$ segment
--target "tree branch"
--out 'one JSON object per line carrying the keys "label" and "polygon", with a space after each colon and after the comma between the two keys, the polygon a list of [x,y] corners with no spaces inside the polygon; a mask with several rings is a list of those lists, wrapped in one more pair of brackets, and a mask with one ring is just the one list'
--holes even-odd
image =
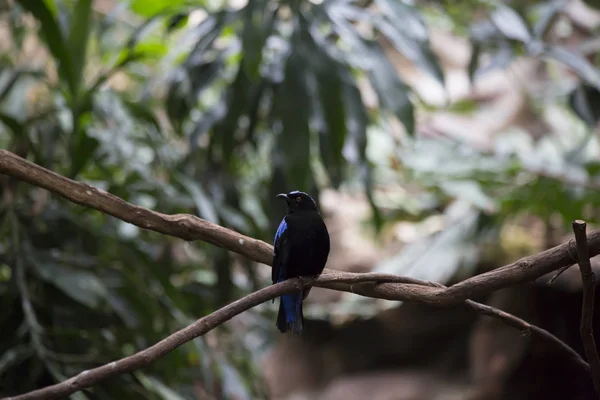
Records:
{"label": "tree branch", "polygon": [[135,370],[146,366],[180,346],[206,333],[237,315],[253,307],[278,296],[300,290],[311,282],[303,279],[292,279],[264,288],[248,295],[198,320],[192,324],[176,332],[150,347],[132,355],[90,370],[83,371],[77,375],[62,382],[18,396],[5,398],[0,400],[18,400],[53,399],[65,397],[80,390],[90,387],[99,382],[114,376]]}
{"label": "tree branch", "polygon": [[[132,355],[103,365],[93,369],[83,371],[77,375],[57,384],[13,397],[4,398],[0,400],[35,400],[60,398],[90,387],[108,378],[138,369],[146,366],[185,343],[203,335],[237,315],[264,302],[287,293],[301,290],[305,287],[315,284],[325,284],[333,282],[351,284],[369,281],[374,284],[378,282],[390,282],[405,283],[409,281],[411,285],[434,286],[444,287],[443,285],[387,274],[370,273],[358,274],[341,272],[333,274],[325,274],[316,279],[310,278],[294,278],[262,289],[248,295],[198,320],[192,324],[178,331],[150,347]],[[509,325],[526,332],[531,332],[539,338],[566,355],[566,358],[588,374],[589,366],[576,352],[549,332],[534,326],[510,314],[486,305],[468,300],[465,303],[467,307],[480,314],[500,319]]]}
{"label": "tree branch", "polygon": [[[552,271],[572,264],[573,259],[569,251],[569,243],[561,245],[489,272],[473,277],[449,287],[404,277],[377,273],[357,274],[327,270],[317,280],[298,278],[264,288],[222,308],[164,339],[153,346],[133,355],[82,373],[61,383],[12,398],[17,399],[44,399],[62,397],[88,387],[109,377],[143,367],[184,343],[207,332],[238,314],[265,301],[310,285],[351,292],[365,296],[391,300],[411,300],[439,306],[447,306],[465,301],[468,307],[479,313],[497,318],[523,331],[530,332],[567,354],[568,358],[587,371],[589,367],[579,355],[550,333],[509,314],[491,307],[468,300],[469,297],[484,294],[511,285],[533,280]],[[191,215],[183,214],[167,215],[131,204],[120,198],[92,186],[71,180],[30,162],[5,150],[0,150],[0,172],[53,192],[75,203],[92,208],[139,227],[187,240],[201,240],[240,254],[251,260],[271,265],[273,248],[265,242],[251,238]],[[596,255],[600,253],[600,231],[596,231],[587,236],[589,254]]]}
{"label": "tree branch", "polygon": [[[0,150],[0,173],[14,177],[57,194],[75,203],[92,208],[139,227],[176,237],[189,241],[201,240],[237,253],[251,260],[268,265],[272,263],[273,247],[266,243],[212,223],[195,216],[186,214],[167,215],[131,204],[120,198],[90,185],[69,179],[28,161],[6,150]],[[573,258],[569,251],[569,244],[565,243],[535,255],[523,258],[513,263],[486,273],[475,276],[447,288],[415,286],[402,283],[385,283],[381,284],[365,283],[353,285],[337,282],[323,283],[317,282],[317,286],[354,293],[364,296],[392,300],[420,301],[428,304],[442,306],[460,302],[472,297],[488,293],[504,287],[536,279],[550,272],[573,264]],[[587,236],[590,256],[600,255],[600,231],[594,231]],[[325,269],[324,273],[336,273],[332,270]]]}
{"label": "tree branch", "polygon": [[592,379],[596,393],[600,398],[600,361],[593,333],[594,302],[595,292],[595,276],[591,266],[586,235],[586,222],[581,220],[574,220],[572,224],[576,242],[579,264],[582,280],[583,293],[582,300],[582,311],[580,327],[580,335],[591,370]]}

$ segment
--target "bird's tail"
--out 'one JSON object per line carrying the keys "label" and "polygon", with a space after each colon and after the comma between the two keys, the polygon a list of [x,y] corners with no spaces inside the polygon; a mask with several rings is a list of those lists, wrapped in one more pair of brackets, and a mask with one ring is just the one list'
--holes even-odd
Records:
{"label": "bird's tail", "polygon": [[277,327],[283,334],[289,330],[298,335],[302,335],[303,328],[302,293],[295,293],[281,296],[279,310],[277,320]]}

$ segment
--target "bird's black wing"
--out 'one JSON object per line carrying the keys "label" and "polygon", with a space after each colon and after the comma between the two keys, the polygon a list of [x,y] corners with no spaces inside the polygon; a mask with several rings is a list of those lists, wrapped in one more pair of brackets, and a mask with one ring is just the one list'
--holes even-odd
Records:
{"label": "bird's black wing", "polygon": [[289,252],[290,248],[289,243],[289,229],[285,216],[281,222],[275,235],[274,244],[274,254],[272,266],[272,283],[274,284],[278,282],[280,272],[284,273],[284,277],[287,275],[285,270],[287,261],[289,257]]}
{"label": "bird's black wing", "polygon": [[314,260],[316,265],[314,266],[318,269],[317,273],[320,274],[323,270],[327,261],[330,250],[330,239],[327,228],[324,222],[321,219],[321,223],[317,230],[317,239],[315,242]]}

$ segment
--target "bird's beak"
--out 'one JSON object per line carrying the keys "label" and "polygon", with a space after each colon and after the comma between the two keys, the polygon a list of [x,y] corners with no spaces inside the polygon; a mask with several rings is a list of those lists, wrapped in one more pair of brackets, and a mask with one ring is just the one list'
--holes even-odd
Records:
{"label": "bird's beak", "polygon": [[281,198],[285,199],[286,203],[290,204],[289,203],[290,200],[287,194],[281,193],[276,196],[276,198]]}

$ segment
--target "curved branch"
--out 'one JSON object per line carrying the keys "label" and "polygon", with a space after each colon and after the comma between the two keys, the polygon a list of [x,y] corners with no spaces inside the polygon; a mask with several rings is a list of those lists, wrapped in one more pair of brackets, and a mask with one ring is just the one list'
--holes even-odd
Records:
{"label": "curved branch", "polygon": [[83,371],[77,375],[62,382],[18,396],[5,398],[0,400],[24,400],[61,398],[83,389],[88,388],[99,382],[112,377],[144,367],[182,345],[206,333],[237,315],[266,301],[287,293],[299,290],[311,282],[300,279],[292,279],[262,289],[248,295],[198,320],[192,324],[176,332],[150,347],[132,355],[90,370]]}
{"label": "curved branch", "polygon": [[[0,173],[14,177],[57,194],[75,203],[92,208],[139,227],[176,237],[189,241],[201,240],[237,253],[251,260],[271,266],[273,250],[272,246],[266,243],[212,223],[195,216],[186,214],[167,215],[134,205],[118,197],[87,184],[74,181],[28,161],[6,150],[0,150]],[[461,302],[471,297],[488,293],[504,287],[536,279],[550,272],[572,264],[576,261],[569,251],[569,244],[565,243],[535,255],[523,258],[509,265],[470,278],[447,288],[416,286],[403,283],[386,283],[380,284],[366,283],[351,285],[339,282],[319,283],[316,286],[355,293],[360,295],[391,300],[412,300],[440,306]],[[587,236],[590,257],[600,254],[600,231],[594,231]],[[336,273],[325,268],[325,273]]]}
{"label": "curved branch", "polygon": [[[341,273],[325,274],[316,279],[310,278],[294,278],[262,289],[248,295],[202,318],[162,340],[154,345],[135,354],[90,370],[83,371],[77,375],[57,384],[13,397],[4,398],[0,400],[36,400],[61,398],[94,385],[108,378],[138,369],[148,365],[173,350],[196,337],[201,336],[237,315],[264,302],[287,293],[302,290],[305,286],[326,284],[331,282],[351,284],[368,281],[376,286],[378,282],[407,282],[411,285],[435,286],[442,287],[438,284],[393,275],[372,273],[363,274]],[[559,351],[566,355],[567,359],[588,373],[590,367],[580,356],[559,339],[543,329],[534,326],[510,314],[486,305],[467,300],[465,305],[477,313],[499,319],[511,326],[526,332],[531,332]]]}

